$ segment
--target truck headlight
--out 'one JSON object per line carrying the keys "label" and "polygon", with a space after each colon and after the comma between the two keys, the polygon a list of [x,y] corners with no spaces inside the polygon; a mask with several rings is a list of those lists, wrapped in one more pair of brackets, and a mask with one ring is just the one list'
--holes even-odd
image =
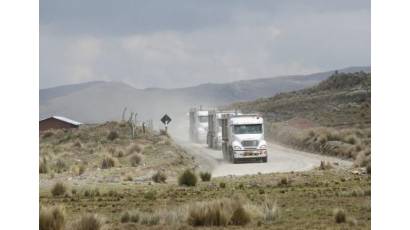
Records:
{"label": "truck headlight", "polygon": [[259,149],[266,150],[267,148],[267,146],[265,145],[261,145],[259,148]]}
{"label": "truck headlight", "polygon": [[233,149],[236,150],[241,150],[241,147],[239,146],[233,146]]}

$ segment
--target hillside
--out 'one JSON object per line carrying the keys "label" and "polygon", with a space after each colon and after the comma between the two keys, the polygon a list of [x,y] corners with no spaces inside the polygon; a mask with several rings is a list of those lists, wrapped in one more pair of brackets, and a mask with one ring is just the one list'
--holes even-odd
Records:
{"label": "hillside", "polygon": [[160,170],[167,172],[168,180],[175,180],[176,175],[186,168],[191,168],[195,167],[192,157],[186,153],[183,149],[174,144],[172,140],[167,136],[158,134],[148,130],[144,134],[139,127],[136,138],[131,138],[130,129],[128,123],[108,122],[104,124],[82,126],[78,129],[60,130],[46,131],[40,134],[40,186],[47,187],[56,182],[69,180],[76,185],[92,185],[98,183],[103,183],[107,185],[126,183],[142,183],[146,181],[150,181],[153,174]]}
{"label": "hillside", "polygon": [[268,119],[275,121],[285,121],[296,117],[308,119],[320,125],[332,127],[342,126],[369,125],[371,120],[370,117],[370,102],[371,96],[370,81],[370,73],[358,72],[359,73],[347,74],[341,73],[333,75],[328,79],[321,82],[317,85],[307,89],[279,94],[269,98],[264,98],[249,102],[242,102],[231,105],[230,108],[238,109],[245,112],[256,111],[264,113]]}
{"label": "hillside", "polygon": [[[176,119],[181,118],[185,119],[185,113],[190,107],[199,105],[210,106],[215,106],[227,104],[238,101],[242,101],[253,100],[262,97],[268,97],[278,93],[301,89],[312,86],[329,77],[333,71],[307,75],[278,77],[262,79],[250,80],[221,84],[204,84],[188,88],[168,89],[153,88],[149,89],[137,89],[124,83],[114,82],[94,82],[74,85],[70,85],[40,90],[40,118],[58,114],[64,116],[86,123],[90,123],[121,119],[122,110],[127,107],[129,111],[138,112],[139,119],[151,119],[158,120],[164,113],[168,113],[171,117]],[[340,72],[352,72],[362,70],[368,72],[369,67],[354,67],[340,70]]]}
{"label": "hillside", "polygon": [[328,155],[334,155],[355,160],[356,165],[366,167],[370,173],[371,135],[370,129],[371,119],[371,77],[370,73],[361,72],[345,74],[340,72],[310,88],[297,91],[279,94],[273,97],[260,99],[254,101],[237,103],[227,106],[231,109],[238,109],[244,112],[259,112],[263,114],[266,122],[265,127],[267,136],[273,140],[296,148]]}

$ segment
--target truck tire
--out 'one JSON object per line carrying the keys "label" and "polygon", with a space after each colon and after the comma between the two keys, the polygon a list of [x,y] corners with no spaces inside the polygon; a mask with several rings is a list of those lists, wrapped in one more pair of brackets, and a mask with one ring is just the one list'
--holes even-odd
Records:
{"label": "truck tire", "polygon": [[262,157],[262,162],[265,163],[267,162],[267,155],[266,157]]}

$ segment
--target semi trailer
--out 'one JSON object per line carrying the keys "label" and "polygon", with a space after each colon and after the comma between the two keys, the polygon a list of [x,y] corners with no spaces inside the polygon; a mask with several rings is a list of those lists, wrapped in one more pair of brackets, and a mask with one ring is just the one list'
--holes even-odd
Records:
{"label": "semi trailer", "polygon": [[201,143],[205,143],[206,141],[207,134],[208,130],[208,111],[201,108],[191,108],[189,114],[189,136],[191,141],[194,142]]}
{"label": "semi trailer", "polygon": [[266,163],[268,159],[267,144],[264,138],[263,118],[257,114],[222,114],[221,118],[222,150],[223,158],[233,163],[237,163],[242,160],[251,159],[258,159]]}
{"label": "semi trailer", "polygon": [[221,149],[222,143],[222,129],[221,125],[222,121],[222,115],[227,114],[233,115],[238,114],[237,112],[233,111],[226,111],[210,110],[208,113],[208,126],[207,143],[209,148],[216,149]]}

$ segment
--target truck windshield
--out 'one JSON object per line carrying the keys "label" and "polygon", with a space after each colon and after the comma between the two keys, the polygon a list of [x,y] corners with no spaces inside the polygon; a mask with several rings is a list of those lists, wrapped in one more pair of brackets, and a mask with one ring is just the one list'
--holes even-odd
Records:
{"label": "truck windshield", "polygon": [[248,125],[234,125],[234,129],[233,130],[234,134],[257,134],[262,133],[262,124],[252,124]]}
{"label": "truck windshield", "polygon": [[208,121],[208,116],[199,116],[198,119],[199,117],[199,122],[202,123],[207,123]]}

